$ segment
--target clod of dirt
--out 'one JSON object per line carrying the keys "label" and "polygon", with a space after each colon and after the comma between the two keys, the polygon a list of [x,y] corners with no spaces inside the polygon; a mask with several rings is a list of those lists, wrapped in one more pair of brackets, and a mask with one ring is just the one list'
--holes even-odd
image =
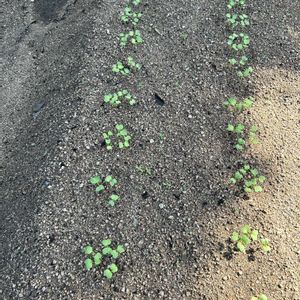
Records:
{"label": "clod of dirt", "polygon": [[156,104],[160,106],[164,106],[165,105],[165,101],[156,93],[153,95],[155,96],[155,100]]}

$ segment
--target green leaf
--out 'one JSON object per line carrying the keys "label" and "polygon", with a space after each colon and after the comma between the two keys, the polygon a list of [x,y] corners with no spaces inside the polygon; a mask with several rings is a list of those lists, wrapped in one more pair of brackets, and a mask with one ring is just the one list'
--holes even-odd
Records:
{"label": "green leaf", "polygon": [[112,250],[112,248],[110,247],[105,247],[104,249],[103,247],[102,254],[105,255],[111,254]]}
{"label": "green leaf", "polygon": [[116,273],[118,270],[118,269],[117,265],[113,263],[114,264],[110,264],[109,267],[112,273]]}
{"label": "green leaf", "polygon": [[119,196],[115,194],[112,194],[110,197],[110,199],[114,201],[115,202],[119,200]]}
{"label": "green leaf", "polygon": [[123,245],[118,245],[116,250],[117,250],[119,254],[120,252],[120,254],[125,252],[125,249]]}
{"label": "green leaf", "polygon": [[261,247],[264,252],[267,252],[271,250],[271,248],[269,244],[269,240],[267,239],[262,239],[261,242]]}
{"label": "green leaf", "polygon": [[108,269],[107,268],[104,272],[104,276],[108,279],[111,279],[113,275],[113,273]]}
{"label": "green leaf", "polygon": [[100,182],[100,176],[94,176],[96,177],[92,177],[90,180],[90,183],[94,185]]}
{"label": "green leaf", "polygon": [[265,176],[260,176],[259,175],[258,180],[260,183],[264,183],[266,179]]}
{"label": "green leaf", "polygon": [[108,175],[105,179],[105,182],[109,183],[113,178],[110,174],[109,177]]}
{"label": "green leaf", "polygon": [[88,271],[89,270],[93,267],[93,261],[92,260],[88,258],[88,259],[85,260],[85,267]]}
{"label": "green leaf", "polygon": [[236,179],[232,177],[231,179],[230,177],[229,183],[232,184],[236,184],[237,180]]}
{"label": "green leaf", "polygon": [[252,191],[252,189],[248,187],[245,187],[244,190],[246,193],[251,193]]}
{"label": "green leaf", "polygon": [[238,151],[243,151],[244,149],[244,147],[242,145],[238,144],[236,144],[235,147]]}
{"label": "green leaf", "polygon": [[245,164],[243,168],[245,168],[243,169],[247,171],[250,170],[250,165],[246,164],[246,166]]}
{"label": "green leaf", "polygon": [[125,127],[121,124],[117,124],[116,127],[117,130],[120,131]]}
{"label": "green leaf", "polygon": [[111,186],[115,186],[117,183],[117,181],[114,177],[110,183]]}
{"label": "green leaf", "polygon": [[241,228],[241,232],[244,234],[249,234],[250,230],[250,226],[247,224],[246,224]]}
{"label": "green leaf", "polygon": [[250,244],[251,242],[250,238],[246,235],[242,235],[241,237],[240,235],[240,239],[242,243],[246,246]]}
{"label": "green leaf", "polygon": [[118,258],[119,254],[116,250],[112,250],[110,254],[111,254],[111,255],[114,259]]}
{"label": "green leaf", "polygon": [[111,207],[115,206],[115,202],[111,200],[109,200],[108,203],[108,205],[113,206]]}
{"label": "green leaf", "polygon": [[255,187],[254,185],[254,191],[258,193],[262,192],[263,190],[264,189],[260,186],[256,185]]}
{"label": "green leaf", "polygon": [[259,295],[259,300],[267,300],[267,296],[263,294]]}
{"label": "green leaf", "polygon": [[234,242],[237,242],[239,240],[239,236],[238,232],[233,232],[231,236],[231,240]]}
{"label": "green leaf", "polygon": [[251,169],[251,173],[253,176],[257,176],[258,174],[258,170],[256,169]]}
{"label": "green leaf", "polygon": [[102,257],[101,252],[100,254],[99,252],[95,254],[94,258],[94,262],[97,267],[99,264],[100,266]]}
{"label": "green leaf", "polygon": [[258,298],[253,296],[250,300],[260,300]]}
{"label": "green leaf", "polygon": [[227,129],[227,131],[233,132],[235,128],[232,124],[228,124]]}
{"label": "green leaf", "polygon": [[97,194],[98,193],[104,190],[106,188],[102,185],[99,185],[96,189]]}
{"label": "green leaf", "polygon": [[84,247],[84,253],[87,255],[91,254],[93,252],[93,248],[92,247],[88,245],[89,246]]}
{"label": "green leaf", "polygon": [[238,170],[237,173],[236,171],[234,176],[236,180],[240,180],[244,177],[243,176]]}
{"label": "green leaf", "polygon": [[238,133],[242,133],[245,127],[243,124],[238,124],[235,129],[235,132]]}
{"label": "green leaf", "polygon": [[238,250],[241,252],[245,252],[246,248],[245,250],[245,247],[242,242],[238,242],[237,245]]}
{"label": "green leaf", "polygon": [[105,247],[109,246],[110,244],[111,246],[112,241],[109,239],[104,239],[106,240],[102,240],[102,245]]}
{"label": "green leaf", "polygon": [[259,234],[258,230],[253,230],[251,233],[251,238],[254,242],[255,241],[258,239],[258,234]]}

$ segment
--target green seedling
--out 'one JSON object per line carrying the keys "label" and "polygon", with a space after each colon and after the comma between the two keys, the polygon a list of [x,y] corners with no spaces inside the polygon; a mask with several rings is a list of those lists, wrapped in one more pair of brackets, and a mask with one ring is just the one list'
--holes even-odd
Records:
{"label": "green seedling", "polygon": [[119,61],[114,65],[113,64],[112,71],[115,73],[119,73],[123,75],[128,75],[132,73],[132,71],[140,70],[141,68],[141,64],[135,62],[133,58],[128,56],[127,61],[128,62],[124,63]]}
{"label": "green seedling", "polygon": [[251,127],[249,131],[249,139],[250,143],[254,144],[258,144],[259,142],[259,140],[257,136],[258,130],[257,126],[255,125],[251,126]]}
{"label": "green seedling", "polygon": [[233,34],[229,36],[227,43],[231,48],[237,51],[242,50],[248,47],[250,43],[250,39],[249,36],[243,33],[233,33]]}
{"label": "green seedling", "polygon": [[[237,135],[237,143],[235,146],[236,149],[241,151],[245,150],[246,143],[245,138],[246,134],[245,133],[245,126],[242,124],[237,124],[235,127],[233,124],[229,123],[227,127],[227,131],[234,133]],[[250,127],[249,132],[249,142],[252,144],[258,144],[259,142],[257,135],[258,131],[258,129],[256,125],[254,125]]]}
{"label": "green seedling", "polygon": [[118,202],[120,198],[118,195],[114,194],[112,194],[109,199],[108,204],[113,207]]}
{"label": "green seedling", "polygon": [[244,253],[247,249],[251,243],[253,241],[257,241],[259,232],[257,231],[259,230],[252,230],[249,225],[245,225],[241,228],[240,232],[233,232],[231,236],[231,241],[236,243],[237,250]]}
{"label": "green seedling", "polygon": [[141,174],[149,176],[152,176],[152,170],[146,166],[142,165],[138,165],[140,166],[136,166],[136,168]]}
{"label": "green seedling", "polygon": [[133,30],[126,33],[121,33],[119,38],[120,44],[123,48],[124,47],[130,42],[134,45],[141,44],[143,41],[141,34],[139,30]]}
{"label": "green seedling", "polygon": [[238,124],[235,126],[232,124],[228,124],[227,128],[227,132],[228,131],[236,134],[238,138],[237,137],[237,142],[235,146],[236,149],[240,151],[243,151],[245,148],[246,143],[243,137],[245,128],[246,127],[242,124]]}
{"label": "green seedling", "polygon": [[141,64],[135,62],[133,58],[132,57],[128,57],[127,62],[129,67],[134,70],[140,70],[142,66],[141,65]]}
{"label": "green seedling", "polygon": [[132,3],[132,4],[136,6],[140,4],[141,2],[141,0],[133,0]]}
{"label": "green seedling", "polygon": [[239,59],[233,58],[229,59],[229,61],[230,65],[235,66],[237,69],[237,75],[242,78],[247,77],[249,77],[253,72],[253,68],[249,66],[247,66],[249,59],[247,56],[243,56]]}
{"label": "green seedling", "polygon": [[84,263],[87,270],[89,270],[100,265],[102,260],[102,254],[99,252],[94,252],[94,250],[92,246],[88,245],[83,248],[83,252],[89,257],[87,258],[86,258]]}
{"label": "green seedling", "polygon": [[110,131],[103,133],[103,136],[104,140],[107,150],[111,151],[112,150],[114,146],[116,146],[120,149],[124,149],[129,148],[130,144],[131,137],[128,133],[123,124],[117,124],[114,131]]}
{"label": "green seedling", "polygon": [[258,295],[260,296],[254,296],[249,300],[267,300],[267,296],[263,294]]}
{"label": "green seedling", "polygon": [[235,14],[227,13],[226,15],[227,21],[232,27],[233,28],[234,28],[238,26],[245,27],[250,25],[249,18],[246,14],[241,14],[241,15],[234,13]]}
{"label": "green seedling", "polygon": [[[115,260],[123,253],[125,252],[125,249],[123,245],[119,245],[115,248],[112,248],[112,241],[109,239],[105,239],[107,240],[102,240],[101,245],[102,250],[99,252],[94,251],[93,247],[89,245],[85,246],[83,249],[84,254],[87,256],[84,263],[86,270],[90,270],[94,267],[99,267],[104,260],[107,261],[106,257]],[[103,273],[103,274],[107,279],[111,279],[112,278],[114,273],[118,272],[118,267],[116,263],[110,263],[105,269]]]}
{"label": "green seedling", "polygon": [[264,191],[262,186],[266,180],[265,176],[261,175],[256,168],[251,168],[250,165],[246,164],[244,166],[234,173],[234,175],[230,178],[229,183],[233,185],[239,184],[241,183],[245,192],[247,193],[256,192],[260,192]]}
{"label": "green seedling", "polygon": [[244,99],[240,101],[239,101],[235,98],[230,98],[224,102],[225,107],[226,107],[230,110],[234,112],[241,112],[246,109],[251,108],[253,104],[253,97],[249,97]]}
{"label": "green seedling", "polygon": [[[90,183],[94,185],[96,188],[96,192],[99,193],[103,192],[103,191],[109,189],[107,188],[112,188],[116,186],[118,182],[117,179],[113,178],[110,174],[109,176],[106,176],[103,180],[99,177],[101,176],[95,176],[90,179]],[[108,201],[108,205],[113,206],[120,200],[120,197],[118,195],[114,194],[112,194],[109,199]]]}
{"label": "green seedling", "polygon": [[114,66],[113,64],[112,71],[115,73],[121,73],[123,75],[129,75],[131,72],[130,68],[129,68],[122,63],[123,62],[118,61]]}
{"label": "green seedling", "polygon": [[142,13],[138,12],[134,12],[131,7],[127,6],[124,10],[123,14],[121,16],[121,20],[125,23],[127,23],[131,22],[133,26],[139,25],[138,24],[142,15]]}
{"label": "green seedling", "polygon": [[113,106],[118,106],[121,104],[122,100],[127,100],[130,105],[134,105],[136,102],[136,101],[131,94],[131,93],[126,90],[120,90],[115,93],[111,94],[108,94],[104,96],[104,102],[107,103],[111,104]]}
{"label": "green seedling", "polygon": [[[259,240],[259,231],[251,228],[250,226],[246,224],[246,225],[242,226],[240,232],[234,231],[231,236],[231,241],[234,242],[239,252],[245,253],[252,243],[257,242],[259,243],[260,247],[260,249],[266,252],[270,251],[271,249],[269,245],[269,241],[267,239],[261,238]],[[267,246],[265,246],[265,241],[267,241]]]}
{"label": "green seedling", "polygon": [[251,67],[247,67],[243,70],[241,70],[237,72],[237,75],[242,78],[244,78],[248,77],[253,73],[254,69]]}
{"label": "green seedling", "polygon": [[100,176],[95,176],[90,178],[90,183],[96,187],[95,191],[98,193],[102,192],[103,191],[109,187],[113,187],[118,183],[117,179],[113,178],[111,175],[104,177],[104,180],[102,180]]}
{"label": "green seedling", "polygon": [[246,0],[229,0],[229,2],[227,6],[230,10],[231,9],[237,6],[244,7]]}

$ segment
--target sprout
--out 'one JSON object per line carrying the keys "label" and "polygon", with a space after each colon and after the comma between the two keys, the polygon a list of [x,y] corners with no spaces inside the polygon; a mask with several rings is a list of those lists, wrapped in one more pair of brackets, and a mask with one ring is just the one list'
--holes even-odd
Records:
{"label": "sprout", "polygon": [[257,192],[258,193],[263,191],[263,187],[262,186],[266,179],[265,176],[260,175],[257,169],[253,168],[252,168],[248,165],[244,165],[244,166],[234,173],[234,175],[230,178],[229,183],[234,185],[239,183],[240,182],[242,183],[244,191],[247,193],[253,192]]}

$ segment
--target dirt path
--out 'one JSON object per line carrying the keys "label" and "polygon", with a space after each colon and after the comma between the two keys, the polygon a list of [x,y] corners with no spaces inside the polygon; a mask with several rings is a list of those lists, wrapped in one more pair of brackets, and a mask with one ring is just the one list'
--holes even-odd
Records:
{"label": "dirt path", "polygon": [[[284,147],[297,137],[298,132],[292,130],[297,123],[299,51],[299,25],[296,12],[299,5],[287,0],[279,4],[275,0],[266,5],[256,0],[249,8],[249,15],[253,16],[254,62],[261,72],[245,89],[257,94],[258,102],[251,115],[264,129],[262,138],[271,151],[260,148],[251,149],[258,162],[267,161],[264,170],[270,174],[270,184],[263,198],[239,202],[233,200],[224,183],[232,171],[235,158],[225,130],[230,114],[221,106],[225,98],[237,90],[229,76],[226,60],[224,17],[226,7],[222,1],[177,0],[164,2],[154,0],[143,5],[143,20],[140,27],[146,41],[135,51],[119,49],[117,37],[124,29],[118,17],[126,1],[58,0],[53,2],[38,0],[24,3],[5,1],[4,64],[4,87],[1,97],[1,136],[2,140],[1,181],[2,196],[0,215],[1,237],[0,268],[0,294],[3,299],[201,299],[247,299],[260,288],[270,292],[272,299],[297,299],[297,269],[300,253],[284,246],[298,231],[297,223],[288,221],[299,217],[299,190],[285,190],[289,176],[298,170],[290,159],[297,161],[297,151],[284,153],[279,165],[276,161],[279,149],[274,143],[273,128],[267,128],[265,113],[272,107],[275,115],[283,108],[275,106],[277,94],[272,93],[272,86],[283,80],[283,90],[292,97],[292,105],[284,113],[278,126],[286,126],[291,134],[287,140],[279,128]],[[274,254],[268,257],[260,256],[254,264],[245,265],[240,257],[243,270],[222,258],[220,246],[236,226],[253,219],[266,235],[273,235]],[[120,270],[115,280],[109,282],[96,272],[85,272],[81,248],[88,243],[97,246],[103,238],[110,238],[124,244],[128,250],[120,261]],[[88,184],[89,177],[96,175],[116,175],[120,183],[120,204],[112,209],[107,207]],[[100,134],[121,121],[133,136],[133,146],[128,151],[108,153],[101,145]],[[102,96],[121,88],[131,89],[139,104],[131,108],[124,106],[113,110],[102,104]],[[111,67],[115,62],[132,54],[143,66],[142,70],[128,80],[112,74]],[[268,14],[278,17],[263,33],[261,29]],[[268,92],[269,107],[263,105],[264,90]],[[285,224],[286,238],[279,232],[280,224]],[[292,208],[285,214],[286,203],[290,199]],[[265,66],[270,64],[284,70],[278,71]],[[283,180],[277,172],[278,166],[285,175]],[[295,121],[285,120],[293,112]],[[244,285],[245,278],[252,282],[249,287]],[[283,33],[278,39],[278,32],[289,33],[289,40]],[[276,179],[282,188],[276,190]],[[260,277],[261,266],[266,273]],[[149,174],[139,171],[146,167]],[[266,157],[266,153],[274,153],[272,157]],[[280,276],[290,275],[282,281]],[[281,271],[273,272],[274,267]]]}

